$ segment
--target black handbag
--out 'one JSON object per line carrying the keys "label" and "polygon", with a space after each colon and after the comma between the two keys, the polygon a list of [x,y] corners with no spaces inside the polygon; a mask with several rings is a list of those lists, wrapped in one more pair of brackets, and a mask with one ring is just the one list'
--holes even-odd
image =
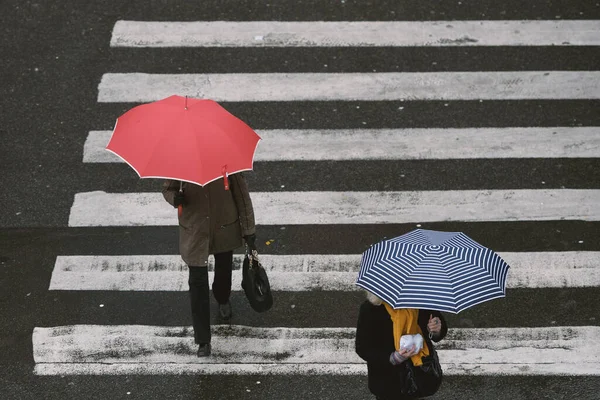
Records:
{"label": "black handbag", "polygon": [[250,304],[253,309],[258,312],[264,312],[269,310],[273,304],[273,298],[267,274],[265,270],[260,263],[258,259],[256,249],[250,254],[246,253],[243,264],[242,273],[243,273],[241,285]]}
{"label": "black handbag", "polygon": [[443,377],[442,369],[439,360],[438,355],[432,345],[429,345],[430,352],[429,356],[422,357],[423,364],[418,367],[414,366],[411,360],[407,360],[404,364],[406,369],[404,372],[404,380],[401,392],[405,395],[419,397],[426,396],[430,396],[436,393],[439,389],[441,385]]}

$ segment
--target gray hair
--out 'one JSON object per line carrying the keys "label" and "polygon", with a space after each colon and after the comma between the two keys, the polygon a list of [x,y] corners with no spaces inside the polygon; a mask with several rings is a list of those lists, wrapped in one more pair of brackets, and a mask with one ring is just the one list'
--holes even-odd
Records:
{"label": "gray hair", "polygon": [[368,291],[365,291],[366,293],[367,300],[372,304],[376,306],[378,306],[382,304],[383,302],[381,299],[372,293]]}

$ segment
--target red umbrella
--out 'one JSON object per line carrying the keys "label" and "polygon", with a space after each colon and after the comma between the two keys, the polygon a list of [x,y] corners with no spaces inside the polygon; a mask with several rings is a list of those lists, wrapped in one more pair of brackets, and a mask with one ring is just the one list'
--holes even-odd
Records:
{"label": "red umbrella", "polygon": [[130,110],[118,118],[111,138],[106,148],[127,162],[138,174],[141,178],[159,178],[172,179],[205,185],[224,176],[226,190],[228,186],[227,175],[252,169],[255,151],[260,138],[249,126],[212,100],[186,98],[179,96],[172,96],[162,100],[138,106]]}

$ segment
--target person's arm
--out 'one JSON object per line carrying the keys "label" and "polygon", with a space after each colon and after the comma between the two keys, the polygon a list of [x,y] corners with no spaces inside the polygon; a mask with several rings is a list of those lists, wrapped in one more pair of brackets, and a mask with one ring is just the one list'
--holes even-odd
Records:
{"label": "person's arm", "polygon": [[185,204],[185,195],[181,190],[180,192],[181,184],[179,181],[173,180],[165,180],[163,184],[162,192],[163,196],[167,202],[176,208]]}
{"label": "person's arm", "polygon": [[366,302],[361,305],[358,318],[355,343],[355,349],[357,354],[364,360],[371,363],[385,364],[390,363],[390,358],[391,354],[387,351],[383,350],[372,334],[373,330],[378,328],[377,323],[372,317],[372,306]]}
{"label": "person's arm", "polygon": [[177,181],[173,180],[165,180],[163,183],[162,192],[163,196],[165,199],[170,205],[175,207],[174,202],[174,198],[176,193],[179,189],[179,184]]}
{"label": "person's arm", "polygon": [[230,188],[238,211],[242,232],[242,236],[246,237],[255,235],[255,220],[253,207],[246,181],[241,173],[237,173],[229,176]]}

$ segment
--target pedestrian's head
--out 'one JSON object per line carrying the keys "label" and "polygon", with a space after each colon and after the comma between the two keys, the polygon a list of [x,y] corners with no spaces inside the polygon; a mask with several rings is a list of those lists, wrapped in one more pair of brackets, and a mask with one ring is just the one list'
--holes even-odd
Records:
{"label": "pedestrian's head", "polygon": [[368,291],[365,291],[366,293],[367,300],[372,304],[376,306],[378,306],[382,304],[383,302],[381,299],[372,293]]}

